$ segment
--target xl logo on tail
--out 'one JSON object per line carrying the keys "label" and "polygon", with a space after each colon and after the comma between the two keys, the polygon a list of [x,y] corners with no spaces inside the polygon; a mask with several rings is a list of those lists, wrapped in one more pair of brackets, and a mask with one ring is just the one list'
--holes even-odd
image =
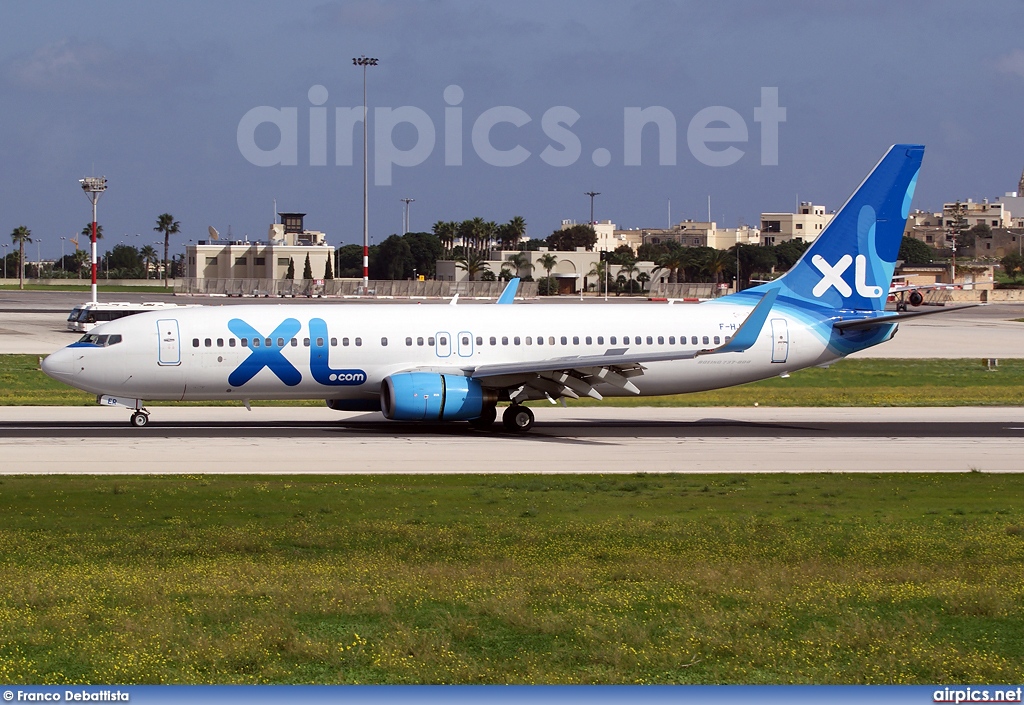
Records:
{"label": "xl logo on tail", "polygon": [[857,293],[864,298],[880,298],[883,294],[882,287],[866,284],[867,264],[867,258],[863,255],[857,255],[856,260],[849,254],[844,254],[835,265],[831,265],[820,255],[814,255],[811,260],[812,265],[822,274],[822,278],[815,286],[812,291],[813,296],[821,298],[829,289],[834,287],[841,296],[845,298],[851,296],[853,291],[842,275],[848,270],[850,264],[856,262],[855,269],[855,285]]}

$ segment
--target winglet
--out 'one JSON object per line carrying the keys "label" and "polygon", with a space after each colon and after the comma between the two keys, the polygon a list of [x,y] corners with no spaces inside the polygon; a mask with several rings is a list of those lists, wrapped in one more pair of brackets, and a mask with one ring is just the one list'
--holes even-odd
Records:
{"label": "winglet", "polygon": [[510,280],[496,302],[498,304],[510,304],[514,303],[514,299],[517,292],[520,281],[520,277],[515,277]]}
{"label": "winglet", "polygon": [[702,352],[704,354],[734,352],[742,352],[753,346],[757,340],[779,292],[779,288],[774,288],[767,291],[762,298],[743,322],[732,338],[722,346]]}

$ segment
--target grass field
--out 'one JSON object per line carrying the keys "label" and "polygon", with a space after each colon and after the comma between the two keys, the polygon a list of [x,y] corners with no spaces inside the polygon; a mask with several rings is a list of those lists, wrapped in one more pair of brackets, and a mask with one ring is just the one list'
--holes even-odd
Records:
{"label": "grass field", "polygon": [[1024,476],[972,474],[934,476],[884,475],[441,477],[6,477],[1,480],[0,683],[928,683],[1020,683],[1024,671]]}
{"label": "grass field", "polygon": [[[1001,360],[997,371],[988,371],[979,359],[915,359],[909,360],[854,359],[841,361],[827,369],[814,368],[797,372],[787,379],[776,378],[737,387],[702,393],[661,397],[611,398],[598,402],[588,399],[569,401],[570,405],[652,406],[745,406],[757,403],[763,406],[911,406],[1024,405],[1024,359]],[[47,377],[38,369],[38,355],[2,355],[0,359],[0,405],[90,405],[95,403],[95,396],[71,388]],[[287,403],[291,405],[322,405],[322,401]],[[255,403],[268,406],[272,402]]]}

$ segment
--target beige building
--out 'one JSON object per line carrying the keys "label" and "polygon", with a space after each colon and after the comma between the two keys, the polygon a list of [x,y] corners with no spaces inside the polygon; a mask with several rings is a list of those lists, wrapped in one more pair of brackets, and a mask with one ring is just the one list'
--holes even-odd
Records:
{"label": "beige building", "polygon": [[807,242],[813,242],[834,217],[834,213],[826,213],[825,207],[808,202],[801,202],[797,213],[762,213],[760,233],[762,244],[773,245],[797,239]]}
{"label": "beige building", "polygon": [[294,263],[295,279],[302,279],[305,259],[309,256],[313,279],[323,279],[329,259],[333,263],[335,247],[328,245],[324,232],[305,230],[303,223],[304,213],[280,213],[282,222],[270,225],[267,241],[221,241],[217,239],[203,240],[187,247],[187,277],[195,279],[255,279],[278,280],[284,279],[290,263]]}
{"label": "beige building", "polygon": [[[976,203],[971,199],[959,203],[967,228],[973,227],[981,223],[993,228],[1007,228],[1012,227],[1012,217],[1004,202],[991,202],[986,198],[980,203]],[[955,226],[957,203],[944,203],[942,212],[943,224],[947,227]]]}
{"label": "beige building", "polygon": [[709,247],[724,250],[734,247],[737,243],[756,245],[761,245],[761,233],[759,229],[746,226],[735,228],[717,228],[717,222],[685,220],[670,229],[646,229],[642,231],[644,244],[658,245],[671,241],[686,247]]}

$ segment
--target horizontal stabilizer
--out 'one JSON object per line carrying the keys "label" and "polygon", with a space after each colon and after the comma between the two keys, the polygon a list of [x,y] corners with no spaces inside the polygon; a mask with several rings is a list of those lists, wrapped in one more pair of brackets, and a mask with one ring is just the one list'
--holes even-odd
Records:
{"label": "horizontal stabilizer", "polygon": [[877,317],[840,320],[833,323],[833,328],[840,331],[851,330],[865,330],[880,325],[896,323],[902,320],[924,316],[953,312],[975,307],[981,304],[972,304],[953,308],[941,308],[934,310],[895,314],[889,314]]}

